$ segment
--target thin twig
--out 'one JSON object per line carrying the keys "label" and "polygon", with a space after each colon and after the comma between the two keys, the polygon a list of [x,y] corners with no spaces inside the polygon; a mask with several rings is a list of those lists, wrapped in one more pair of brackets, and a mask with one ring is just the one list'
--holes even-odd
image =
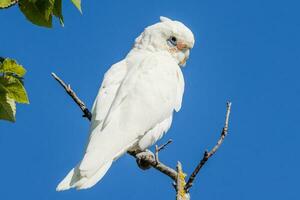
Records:
{"label": "thin twig", "polygon": [[74,101],[80,108],[84,114],[83,117],[85,117],[89,119],[90,122],[92,118],[92,114],[91,113],[84,103],[79,98],[73,90],[72,90],[70,85],[68,83],[68,85],[54,73],[51,73],[51,74],[65,90],[67,93]]}
{"label": "thin twig", "polygon": [[158,145],[155,145],[155,157],[156,163],[159,163],[159,159],[158,152],[159,154],[159,149]]}
{"label": "thin twig", "polygon": [[167,146],[173,142],[172,138],[171,140],[170,138],[167,142],[159,147],[158,148],[158,152],[166,148],[166,146]]}
{"label": "thin twig", "polygon": [[229,119],[231,108],[231,102],[227,102],[227,107],[225,121],[224,126],[222,130],[221,135],[219,139],[216,144],[211,151],[205,151],[202,159],[197,166],[193,172],[190,176],[185,187],[185,189],[188,193],[189,190],[192,186],[195,179],[197,175],[201,169],[205,164],[209,158],[215,154],[215,153],[219,148],[223,142],[226,136],[227,136],[228,130]]}
{"label": "thin twig", "polygon": [[157,146],[159,145],[155,145],[155,159],[158,164],[159,162],[159,156],[158,155],[161,150],[165,149],[165,147],[171,143],[172,143],[172,141],[170,138],[167,143],[164,144],[159,147]]}

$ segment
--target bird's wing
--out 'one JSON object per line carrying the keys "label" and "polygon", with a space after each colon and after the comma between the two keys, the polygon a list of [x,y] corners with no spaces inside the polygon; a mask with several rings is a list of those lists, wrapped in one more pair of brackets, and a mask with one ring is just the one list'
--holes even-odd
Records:
{"label": "bird's wing", "polygon": [[146,133],[138,142],[138,147],[140,150],[144,150],[156,143],[159,139],[161,139],[164,134],[168,131],[171,125],[172,121],[172,115],[169,115],[171,116],[167,118],[158,124]]}
{"label": "bird's wing", "polygon": [[[98,168],[104,165],[124,153],[144,135],[145,133],[170,116],[175,108],[177,103],[178,89],[178,72],[179,68],[173,59],[165,55],[152,53],[151,55],[146,55],[132,56],[126,59],[125,65],[127,65],[123,78],[119,79],[119,84],[114,90],[114,95],[105,104],[103,98],[105,94],[101,89],[96,101],[93,111],[96,115],[93,119],[101,122],[93,126],[93,122],[90,136],[84,157],[79,166],[81,176],[89,177],[96,173]],[[116,80],[116,79],[106,75],[104,83],[106,79]],[[106,88],[110,87],[107,84]]]}
{"label": "bird's wing", "polygon": [[126,60],[123,60],[111,66],[111,68],[105,73],[104,78],[96,98],[93,105],[92,110],[91,130],[99,125],[102,126],[103,121],[105,118],[111,106],[113,101],[115,98],[119,88],[123,80],[127,73],[128,69],[126,64]]}
{"label": "bird's wing", "polygon": [[[90,133],[86,148],[85,157],[83,158],[87,158],[89,154],[87,150],[89,146],[91,148],[92,141],[95,141],[97,137],[96,136],[102,132],[99,131],[99,127],[101,128],[104,120],[111,106],[113,101],[117,95],[119,88],[127,73],[127,67],[126,62],[127,61],[123,60],[111,66],[111,67],[105,74],[103,81],[93,105],[92,110],[92,118],[90,128]],[[58,191],[69,189],[75,187],[78,189],[83,189],[88,188],[94,185],[97,181],[101,179],[107,171],[111,165],[113,160],[106,161],[102,166],[100,166],[97,168],[89,170],[80,170],[80,166],[83,161],[81,162],[69,172],[67,176],[63,179],[57,187]],[[99,144],[101,147],[101,140]]]}
{"label": "bird's wing", "polygon": [[177,89],[177,93],[176,102],[175,111],[177,112],[181,109],[183,96],[185,83],[184,82],[184,78],[182,73],[181,70],[178,70],[177,73],[178,82]]}

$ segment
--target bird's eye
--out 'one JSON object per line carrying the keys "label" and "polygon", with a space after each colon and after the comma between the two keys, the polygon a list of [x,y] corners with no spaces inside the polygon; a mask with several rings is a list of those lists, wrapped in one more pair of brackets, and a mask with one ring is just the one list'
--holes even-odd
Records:
{"label": "bird's eye", "polygon": [[168,41],[171,45],[176,46],[177,44],[177,38],[175,36],[171,36],[168,40]]}
{"label": "bird's eye", "polygon": [[175,43],[177,40],[177,38],[173,36],[171,37],[171,41]]}

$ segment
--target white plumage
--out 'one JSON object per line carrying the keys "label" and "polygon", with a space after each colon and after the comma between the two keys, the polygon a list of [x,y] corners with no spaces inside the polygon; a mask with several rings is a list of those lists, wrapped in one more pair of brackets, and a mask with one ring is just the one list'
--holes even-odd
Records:
{"label": "white plumage", "polygon": [[92,110],[93,117],[91,123],[90,134],[83,159],[69,173],[57,187],[58,191],[64,190],[72,188],[83,189],[89,188],[96,184],[105,174],[115,160],[129,150],[138,148],[144,150],[159,140],[170,127],[174,110],[178,111],[180,110],[184,88],[184,81],[180,66],[184,66],[189,54],[189,50],[194,46],[194,37],[191,31],[184,25],[177,21],[173,21],[165,17],[161,17],[161,22],[148,27],[145,30],[136,40],[134,46],[125,59],[113,65],[105,75],[103,82],[94,103]]}

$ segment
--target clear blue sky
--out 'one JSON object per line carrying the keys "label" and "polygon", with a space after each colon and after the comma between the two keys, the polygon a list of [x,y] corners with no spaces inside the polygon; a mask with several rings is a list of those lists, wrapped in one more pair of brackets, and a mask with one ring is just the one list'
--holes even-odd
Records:
{"label": "clear blue sky", "polygon": [[161,15],[182,21],[195,33],[196,43],[184,72],[186,87],[182,110],[176,115],[171,129],[160,143],[172,137],[174,143],[161,153],[161,160],[174,167],[177,160],[182,161],[185,172],[190,173],[201,157],[205,148],[211,148],[217,139],[223,124],[226,99],[233,102],[230,133],[224,144],[204,168],[191,191],[192,199],[206,199],[213,200],[226,199],[237,200],[270,199],[275,200],[299,198],[299,175],[300,161],[299,157],[300,69],[300,24],[299,1],[256,0],[250,1],[198,1],[158,1],[92,1],[83,0],[83,17],[68,1],[64,1],[65,28],[60,27],[56,20],[53,29],[40,28],[27,22],[17,8],[0,11],[1,36],[0,55],[15,58],[28,69],[25,81],[31,105],[18,105],[16,124],[0,121],[1,180],[0,185],[0,198],[7,200],[32,199],[47,200],[74,200],[85,199],[94,200],[105,199],[109,200],[126,199],[174,199],[174,192],[169,179],[155,170],[141,171],[130,156],[125,156],[116,162],[103,180],[90,190],[80,191],[75,190],[59,193],[55,191],[56,185],[80,159],[86,142],[88,127],[88,121],[82,118],[78,108],[51,77],[50,74],[53,70],[72,86],[90,108],[96,95],[104,73],[111,65],[124,57],[130,49],[134,40],[146,26],[157,22]]}

